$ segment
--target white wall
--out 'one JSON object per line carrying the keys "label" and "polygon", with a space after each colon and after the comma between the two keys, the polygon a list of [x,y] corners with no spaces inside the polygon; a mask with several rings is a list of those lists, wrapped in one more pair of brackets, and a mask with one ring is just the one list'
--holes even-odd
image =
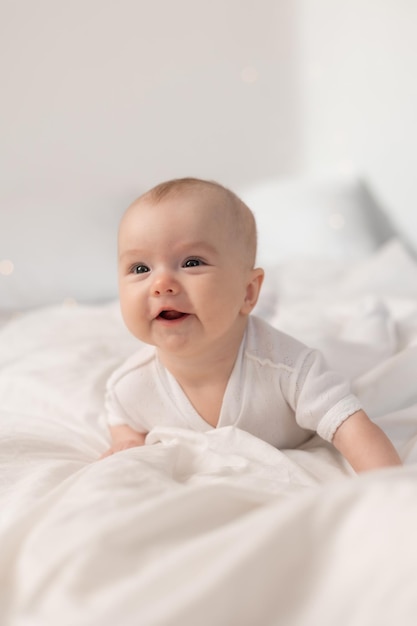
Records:
{"label": "white wall", "polygon": [[299,95],[300,171],[309,172],[352,169],[363,175],[399,229],[412,240],[417,251],[417,187],[415,183],[417,134],[417,2],[412,0],[297,0],[297,36]]}
{"label": "white wall", "polygon": [[85,192],[134,195],[150,185],[172,176],[192,174],[225,179],[231,184],[250,178],[290,170],[297,147],[297,122],[295,118],[292,20],[290,0],[277,3],[273,0],[175,0],[74,0],[67,2],[52,0],[8,2],[3,8],[1,25],[2,121],[1,165],[3,176],[2,193],[12,194],[23,189],[28,193],[65,195],[69,187]]}

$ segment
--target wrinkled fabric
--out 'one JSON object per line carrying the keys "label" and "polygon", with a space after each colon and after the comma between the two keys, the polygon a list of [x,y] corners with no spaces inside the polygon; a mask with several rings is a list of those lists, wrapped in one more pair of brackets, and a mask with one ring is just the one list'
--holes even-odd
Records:
{"label": "wrinkled fabric", "polygon": [[[356,477],[334,448],[316,436],[297,450],[279,450],[240,429],[229,427],[196,433],[182,428],[153,428],[144,445],[98,460],[109,444],[109,433],[102,418],[105,383],[111,372],[138,348],[124,328],[117,305],[40,309],[9,322],[0,331],[0,625],[5,626],[165,626],[342,625],[414,626],[417,613],[417,384],[417,268],[400,244],[395,241],[367,260],[322,278],[321,286],[302,293],[294,268],[279,268],[274,308],[264,299],[258,308],[272,324],[323,351],[336,369],[349,376],[368,413],[392,439],[405,463],[403,467],[371,472]],[[303,279],[313,285],[315,268],[309,263]]]}

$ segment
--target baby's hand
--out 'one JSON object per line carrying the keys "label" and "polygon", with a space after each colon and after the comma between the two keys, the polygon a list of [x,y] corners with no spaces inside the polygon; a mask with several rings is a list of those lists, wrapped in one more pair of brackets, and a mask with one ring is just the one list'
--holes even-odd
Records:
{"label": "baby's hand", "polygon": [[110,448],[106,452],[101,455],[100,460],[118,452],[129,448],[136,447],[144,445],[145,441],[146,435],[145,433],[135,433],[135,436],[130,438],[121,440],[114,442]]}

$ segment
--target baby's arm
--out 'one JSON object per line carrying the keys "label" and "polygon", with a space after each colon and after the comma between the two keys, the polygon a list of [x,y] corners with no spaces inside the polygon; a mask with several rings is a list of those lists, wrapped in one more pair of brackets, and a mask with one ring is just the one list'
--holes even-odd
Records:
{"label": "baby's arm", "polygon": [[138,446],[144,445],[146,433],[139,433],[126,424],[120,424],[122,425],[110,426],[110,430],[112,442],[111,447],[99,458],[104,458],[113,454],[119,451]]}
{"label": "baby's arm", "polygon": [[388,438],[380,428],[370,420],[364,411],[360,410],[352,415],[342,423],[336,431],[332,443],[346,459],[357,473],[358,472],[385,467],[401,465],[401,461],[394,447]]}

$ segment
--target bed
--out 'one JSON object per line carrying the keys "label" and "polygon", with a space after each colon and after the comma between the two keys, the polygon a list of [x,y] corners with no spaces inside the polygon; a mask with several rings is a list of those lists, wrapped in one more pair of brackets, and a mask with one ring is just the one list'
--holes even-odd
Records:
{"label": "bed", "polygon": [[[111,284],[100,302],[86,302],[76,297],[63,300],[51,278],[48,302],[33,304],[33,281],[26,299],[4,274],[0,335],[0,620],[1,626],[157,626],[305,626],[416,624],[417,609],[417,369],[417,265],[415,256],[372,206],[362,184],[340,181],[318,185],[269,183],[241,193],[254,207],[260,226],[261,260],[267,271],[264,289],[255,313],[281,329],[322,350],[333,367],[348,376],[369,414],[392,439],[403,460],[403,467],[355,475],[332,447],[315,436],[297,450],[278,450],[240,430],[230,427],[201,433],[158,427],[147,436],[146,444],[99,461],[110,440],[103,412],[103,395],[107,377],[138,345],[124,328]],[[34,268],[45,279],[46,268]]]}

